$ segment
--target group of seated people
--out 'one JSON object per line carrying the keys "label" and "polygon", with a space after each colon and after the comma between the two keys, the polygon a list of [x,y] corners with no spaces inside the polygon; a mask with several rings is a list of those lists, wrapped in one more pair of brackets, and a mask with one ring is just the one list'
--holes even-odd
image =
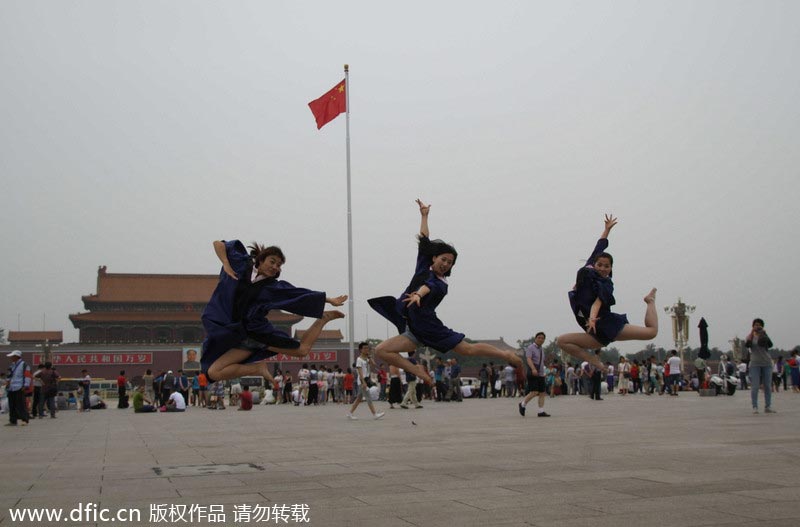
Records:
{"label": "group of seated people", "polygon": [[178,390],[171,393],[165,405],[160,407],[156,407],[151,400],[145,396],[144,386],[138,386],[135,391],[133,397],[133,407],[135,413],[146,413],[159,411],[164,412],[184,412],[186,409],[186,403],[184,397]]}
{"label": "group of seated people", "polygon": [[[145,395],[144,386],[138,386],[133,396],[133,407],[135,413],[146,413],[159,411],[164,412],[184,412],[186,409],[186,402],[182,394],[177,391],[171,393],[165,405],[159,408],[154,405]],[[239,394],[239,406],[238,410],[251,410],[253,406],[253,394],[249,391],[249,387],[245,385],[241,394]],[[210,401],[209,408],[212,403],[222,404],[221,409],[225,408],[221,397],[218,401]]]}

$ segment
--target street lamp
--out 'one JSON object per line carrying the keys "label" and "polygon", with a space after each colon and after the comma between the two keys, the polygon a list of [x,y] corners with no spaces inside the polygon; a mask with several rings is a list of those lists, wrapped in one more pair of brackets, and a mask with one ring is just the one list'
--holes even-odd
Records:
{"label": "street lamp", "polygon": [[732,353],[733,357],[738,363],[742,358],[742,340],[738,336],[733,339],[728,341],[732,347]]}
{"label": "street lamp", "polygon": [[684,353],[684,349],[688,342],[689,338],[689,315],[695,311],[695,306],[685,304],[679,296],[677,303],[664,307],[665,312],[670,313],[672,318],[672,327],[673,339],[681,359],[682,368],[685,368]]}
{"label": "street lamp", "polygon": [[52,362],[52,356],[51,349],[54,347],[58,347],[58,344],[50,344],[49,339],[45,339],[44,344],[37,344],[36,347],[42,348],[44,357],[43,363]]}

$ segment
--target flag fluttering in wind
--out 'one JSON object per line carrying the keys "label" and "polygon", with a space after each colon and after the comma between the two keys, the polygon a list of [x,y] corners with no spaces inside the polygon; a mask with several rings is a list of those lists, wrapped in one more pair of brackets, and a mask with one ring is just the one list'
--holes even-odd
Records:
{"label": "flag fluttering in wind", "polygon": [[346,112],[346,96],[345,89],[346,81],[342,80],[340,83],[316,100],[310,102],[308,105],[315,117],[318,130],[342,113]]}
{"label": "flag fluttering in wind", "polygon": [[350,141],[349,66],[345,63],[344,68],[345,78],[322,96],[308,104],[315,118],[318,130],[342,113],[346,113],[345,140],[346,149],[347,201],[348,266],[348,310],[349,364],[354,361],[355,344],[354,337],[355,332],[354,323],[353,251],[352,230]]}

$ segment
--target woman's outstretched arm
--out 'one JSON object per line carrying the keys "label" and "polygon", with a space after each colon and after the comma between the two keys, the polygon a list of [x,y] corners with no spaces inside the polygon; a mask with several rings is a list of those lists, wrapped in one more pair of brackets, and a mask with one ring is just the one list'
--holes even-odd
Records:
{"label": "woman's outstretched arm", "polygon": [[420,235],[427,238],[429,237],[428,216],[431,205],[426,205],[419,199],[417,199],[416,202],[418,204],[421,216]]}

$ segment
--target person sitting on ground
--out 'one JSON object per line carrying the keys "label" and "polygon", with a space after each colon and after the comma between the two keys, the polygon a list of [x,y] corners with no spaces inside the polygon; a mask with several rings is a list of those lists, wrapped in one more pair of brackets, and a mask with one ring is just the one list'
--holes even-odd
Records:
{"label": "person sitting on ground", "polygon": [[239,397],[242,392],[242,384],[238,381],[236,382],[231,382],[230,389],[230,393],[229,402],[230,406],[237,406],[239,402]]}
{"label": "person sitting on ground", "polygon": [[143,385],[137,387],[133,397],[133,407],[135,413],[145,413],[156,412],[156,409],[153,405],[152,401],[144,395],[145,391],[145,387]]}
{"label": "person sitting on ground", "polygon": [[165,406],[162,411],[171,412],[184,412],[186,408],[186,404],[185,400],[183,396],[180,392],[176,390],[170,394],[170,396]]}
{"label": "person sitting on ground", "polygon": [[95,390],[90,396],[90,408],[96,410],[102,409],[106,409],[107,406],[104,400],[99,396],[99,391]]}
{"label": "person sitting on ground", "polygon": [[250,392],[249,386],[245,385],[242,389],[243,390],[239,395],[239,406],[238,410],[243,411],[247,411],[252,410],[253,404],[253,394],[254,393]]}
{"label": "person sitting on ground", "polygon": [[55,400],[57,410],[64,410],[68,409],[68,403],[67,399],[63,393],[64,392],[58,392],[58,393]]}

